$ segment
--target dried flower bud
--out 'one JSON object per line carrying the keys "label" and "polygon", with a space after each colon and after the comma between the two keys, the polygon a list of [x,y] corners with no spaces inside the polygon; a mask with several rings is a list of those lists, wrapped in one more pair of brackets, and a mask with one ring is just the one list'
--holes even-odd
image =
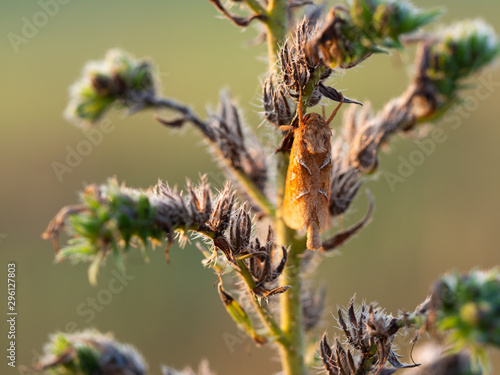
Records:
{"label": "dried flower bud", "polygon": [[[367,306],[363,303],[357,312],[354,308],[354,302],[352,298],[348,309],[344,314],[339,308],[338,312],[339,324],[346,338],[346,347],[344,347],[337,338],[332,348],[329,344],[325,333],[320,343],[321,355],[326,373],[330,375],[350,375],[356,373],[366,373],[370,370],[377,374],[393,372],[397,369],[414,367],[418,365],[404,365],[399,360],[393,349],[393,343],[394,337],[398,330],[397,319],[384,313],[381,309],[373,305]],[[385,364],[390,364],[393,368],[387,368]],[[353,354],[356,350],[360,355]],[[343,317],[346,313],[347,320]]]}
{"label": "dried flower bud", "polygon": [[269,122],[278,127],[282,125],[287,125],[291,123],[294,110],[292,110],[286,96],[286,91],[282,84],[278,84],[276,88],[274,87],[273,76],[271,76],[264,81],[263,92],[263,98],[264,116]]}
{"label": "dried flower bud", "polygon": [[327,66],[331,68],[341,68],[348,69],[358,64],[367,58],[374,52],[381,52],[375,45],[366,46],[362,42],[362,34],[356,27],[351,24],[348,16],[342,8],[332,8],[328,14],[323,27],[316,33],[315,37],[308,42],[307,50],[314,58],[314,60],[322,61]]}
{"label": "dried flower bud", "polygon": [[333,158],[332,163],[332,172],[329,205],[329,212],[333,217],[344,214],[350,206],[362,184],[360,172],[350,164],[348,157],[346,154],[345,145],[341,139],[337,139],[333,144],[332,151]]}
{"label": "dried flower bud", "polygon": [[233,217],[231,221],[230,230],[230,240],[231,244],[234,254],[239,254],[239,253],[248,249],[250,242],[251,233],[252,227],[252,223],[250,217],[248,213],[248,205],[244,204]]}
{"label": "dried flower bud", "polygon": [[216,145],[216,155],[225,160],[232,168],[248,177],[261,191],[264,191],[267,180],[267,168],[263,151],[259,143],[251,133],[250,130],[245,128],[243,124],[236,104],[232,99],[229,91],[221,91],[219,105],[216,113],[210,116],[207,123],[206,135],[212,143]]}
{"label": "dried flower bud", "polygon": [[272,229],[273,228],[269,227],[266,241],[264,246],[260,246],[260,242],[257,238],[251,245],[248,256],[245,262],[256,284],[256,286],[253,291],[258,297],[268,297],[276,294],[285,292],[288,288],[287,286],[283,287],[273,287],[273,283],[275,283],[283,271],[287,260],[287,250],[283,247],[280,248],[281,252],[278,256],[275,246]]}

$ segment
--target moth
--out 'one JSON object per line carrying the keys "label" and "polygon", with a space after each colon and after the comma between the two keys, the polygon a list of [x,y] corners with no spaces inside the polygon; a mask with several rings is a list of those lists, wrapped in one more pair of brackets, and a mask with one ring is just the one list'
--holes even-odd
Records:
{"label": "moth", "polygon": [[290,153],[290,160],[287,173],[284,199],[282,209],[284,222],[292,229],[301,230],[305,225],[307,229],[307,247],[312,250],[321,249],[322,245],[319,232],[325,227],[327,222],[332,168],[331,142],[332,132],[329,125],[337,113],[344,101],[343,97],[328,119],[316,113],[310,113],[303,116],[302,93],[299,93],[298,114],[298,128],[291,125],[280,127],[284,130],[289,130],[293,132],[293,141]]}

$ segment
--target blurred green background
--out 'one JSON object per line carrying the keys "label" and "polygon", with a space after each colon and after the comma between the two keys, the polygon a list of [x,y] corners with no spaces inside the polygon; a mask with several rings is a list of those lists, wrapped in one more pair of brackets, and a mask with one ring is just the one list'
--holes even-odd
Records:
{"label": "blurred green background", "polygon": [[[86,314],[88,298],[104,297],[114,266],[111,260],[100,274],[98,287],[89,286],[85,265],[55,264],[51,243],[39,239],[49,220],[62,206],[76,202],[77,194],[86,183],[101,182],[114,175],[133,187],[149,187],[160,178],[183,187],[186,177],[196,180],[201,172],[217,176],[217,168],[196,130],[171,131],[157,124],[147,112],[125,119],[113,117],[114,128],[60,183],[51,166],[54,161],[64,163],[68,147],[74,148],[85,136],[61,117],[68,98],[67,89],[80,75],[84,63],[90,59],[101,59],[109,48],[122,47],[138,57],[150,56],[159,66],[164,94],[189,104],[202,115],[207,104],[216,105],[219,89],[229,86],[241,104],[247,122],[255,128],[260,124],[259,110],[260,83],[265,73],[265,47],[245,47],[245,43],[257,36],[254,27],[242,32],[225,20],[216,19],[216,12],[207,0],[171,1],[91,0],[83,2],[69,1],[15,53],[7,37],[9,31],[21,35],[25,16],[29,20],[42,9],[37,2],[3,1],[1,14],[2,42],[2,113],[0,147],[0,193],[1,275],[6,275],[7,261],[16,261],[18,287],[17,364],[29,365],[52,331],[91,327],[113,332],[119,340],[135,344],[148,360],[152,374],[159,374],[160,363],[179,368],[189,365],[195,366],[206,357],[218,374],[246,374],[278,372],[278,355],[239,338],[238,331],[225,312],[212,285],[217,278],[200,264],[201,256],[194,246],[171,249],[172,264],[168,266],[160,249],[151,254],[151,261],[145,265],[138,254],[128,259],[127,272],[133,278],[124,289],[99,306],[94,318]],[[480,100],[460,118],[460,128],[452,129],[452,122],[440,121],[447,137],[404,182],[391,189],[381,173],[366,184],[375,197],[376,210],[372,224],[342,249],[342,255],[323,262],[317,279],[325,279],[329,287],[327,312],[336,310],[336,305],[346,305],[355,292],[359,300],[377,301],[390,311],[411,310],[424,299],[433,280],[449,269],[487,268],[499,264],[500,178],[498,171],[500,129],[498,125],[500,93],[497,85],[488,99]],[[377,109],[406,88],[412,53],[405,55],[377,56],[331,81],[348,96],[363,101],[370,99]],[[488,0],[441,2],[421,0],[414,3],[422,7],[446,6],[448,12],[440,20],[445,23],[469,17],[482,17],[500,32],[499,2]],[[415,140],[398,138],[381,158],[381,170],[397,173],[401,157],[407,160],[416,147]],[[353,222],[363,215],[367,206],[364,194],[360,194],[346,221]],[[333,333],[334,319],[326,312],[323,326]],[[6,326],[2,318],[1,348],[7,347]],[[495,368],[500,371],[499,351],[492,352]],[[0,373],[15,374],[2,359]],[[500,82],[500,70],[492,69],[493,81]],[[0,297],[6,302],[6,287],[1,286]],[[408,347],[403,347],[401,353],[408,354]]]}

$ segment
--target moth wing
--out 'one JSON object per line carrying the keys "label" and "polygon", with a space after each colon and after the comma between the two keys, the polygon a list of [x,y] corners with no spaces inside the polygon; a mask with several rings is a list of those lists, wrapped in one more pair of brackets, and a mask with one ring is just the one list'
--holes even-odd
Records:
{"label": "moth wing", "polygon": [[290,228],[298,230],[302,229],[306,223],[309,216],[308,213],[309,208],[306,201],[308,193],[307,192],[309,175],[307,171],[301,163],[301,160],[304,164],[304,158],[307,158],[308,154],[301,152],[300,147],[293,147],[290,156],[290,162],[288,167],[283,207],[283,219]]}
{"label": "moth wing", "polygon": [[331,179],[331,159],[329,156],[332,151],[328,150],[326,151],[325,156],[321,162],[321,166],[324,166],[320,170],[319,176],[318,197],[317,201],[316,214],[318,219],[319,227],[324,230],[327,224],[328,214],[329,201],[330,197]]}

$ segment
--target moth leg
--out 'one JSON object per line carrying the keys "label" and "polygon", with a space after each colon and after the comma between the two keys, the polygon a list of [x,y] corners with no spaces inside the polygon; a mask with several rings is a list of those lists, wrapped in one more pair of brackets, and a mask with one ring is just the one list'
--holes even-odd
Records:
{"label": "moth leg", "polygon": [[283,125],[279,127],[279,130],[284,131],[290,131],[296,129],[291,125]]}
{"label": "moth leg", "polygon": [[319,169],[321,170],[327,166],[329,163],[330,165],[331,159],[331,155],[330,156],[328,153],[327,158],[320,167]]}
{"label": "moth leg", "polygon": [[298,163],[304,167],[308,172],[311,176],[312,175],[312,171],[310,169],[304,161],[298,157],[296,158],[298,162]]}
{"label": "moth leg", "polygon": [[297,194],[294,198],[294,200],[300,199],[301,198],[306,195],[310,193],[310,190],[307,190],[307,191]]}
{"label": "moth leg", "polygon": [[299,99],[297,111],[299,120],[299,126],[305,125],[303,123],[303,113],[302,94],[302,89],[300,86],[299,91]]}
{"label": "moth leg", "polygon": [[318,192],[326,198],[328,202],[329,196],[328,198],[328,193],[322,189],[318,189]]}
{"label": "moth leg", "polygon": [[327,121],[327,124],[328,126],[336,115],[338,111],[344,102],[344,96],[339,91],[340,97],[341,95],[341,100],[337,106],[332,113]]}

